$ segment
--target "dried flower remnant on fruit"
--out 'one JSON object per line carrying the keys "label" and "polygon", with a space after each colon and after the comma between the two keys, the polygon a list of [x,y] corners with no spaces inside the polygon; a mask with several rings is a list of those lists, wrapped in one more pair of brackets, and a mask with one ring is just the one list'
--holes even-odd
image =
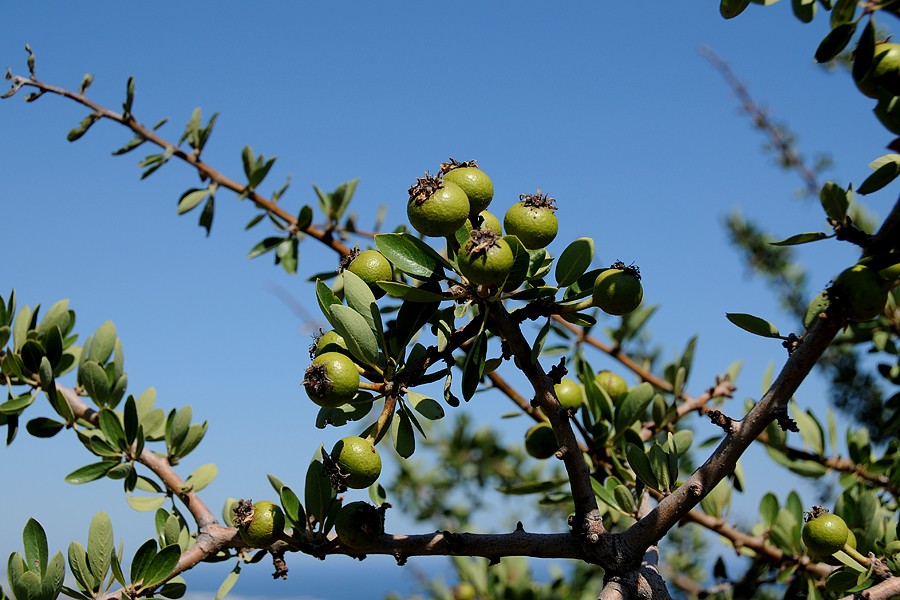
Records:
{"label": "dried flower remnant on fruit", "polygon": [[346,271],[352,261],[360,255],[361,251],[359,247],[355,246],[349,253],[341,257],[338,271],[341,272]]}
{"label": "dried flower remnant on fruit", "polygon": [[637,278],[639,280],[641,279],[641,275],[639,266],[632,264],[627,266],[623,261],[617,260],[609,267],[612,269],[616,269],[626,271]]}
{"label": "dried flower remnant on fruit", "polygon": [[526,207],[546,208],[554,211],[558,209],[555,205],[556,199],[546,194],[542,194],[540,187],[535,194],[522,194],[519,196],[520,200]]}
{"label": "dried flower remnant on fruit", "polygon": [[327,372],[327,366],[324,364],[311,363],[305,371],[305,377],[302,384],[318,396],[325,396],[330,390],[330,385],[331,381]]}
{"label": "dried flower remnant on fruit", "polygon": [[249,524],[253,517],[254,512],[252,502],[252,500],[248,500],[240,499],[234,509],[234,517],[231,524],[235,527],[240,527],[243,525]]}
{"label": "dried flower remnant on fruit", "polygon": [[323,466],[333,488],[338,493],[344,493],[348,488],[346,482],[349,477],[349,474],[342,473],[339,466],[327,451],[322,449]]}
{"label": "dried flower remnant on fruit", "polygon": [[443,175],[455,169],[468,167],[478,169],[477,160],[472,160],[460,162],[450,157],[449,162],[445,162],[440,165],[439,174]]}
{"label": "dried flower remnant on fruit", "polygon": [[408,189],[409,196],[413,202],[420,205],[426,201],[436,192],[443,187],[444,183],[440,176],[432,176],[426,171],[423,177],[417,178],[417,183],[412,186]]}
{"label": "dried flower remnant on fruit", "polygon": [[498,241],[500,238],[492,229],[473,229],[470,234],[470,238],[473,242],[469,252],[474,255],[485,254],[492,246],[499,246]]}

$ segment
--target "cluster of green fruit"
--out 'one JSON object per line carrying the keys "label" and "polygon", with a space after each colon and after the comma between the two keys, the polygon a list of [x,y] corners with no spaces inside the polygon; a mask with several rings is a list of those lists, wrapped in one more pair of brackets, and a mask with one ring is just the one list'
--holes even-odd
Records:
{"label": "cluster of green fruit", "polygon": [[858,561],[860,556],[856,551],[857,541],[855,536],[841,517],[830,513],[822,507],[816,506],[808,514],[802,530],[802,539],[807,548],[811,560],[818,562],[824,562],[834,565],[842,564],[834,555],[839,552],[843,552]]}
{"label": "cluster of green fruit", "polygon": [[[554,455],[560,449],[551,425],[544,421],[529,428],[525,435],[525,451],[534,458],[545,459]],[[558,401],[562,408],[571,411],[575,411],[581,407],[585,398],[584,388],[580,383],[570,378],[562,378],[559,384],[554,385],[554,391]],[[607,370],[597,373],[594,380],[596,385],[607,393],[612,401],[616,402],[628,392],[627,382],[619,375]]]}

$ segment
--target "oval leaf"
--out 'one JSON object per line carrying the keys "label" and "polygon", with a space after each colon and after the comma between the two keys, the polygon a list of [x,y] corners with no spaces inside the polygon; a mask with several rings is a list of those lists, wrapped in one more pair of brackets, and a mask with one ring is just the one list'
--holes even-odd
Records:
{"label": "oval leaf", "polygon": [[771,242],[768,244],[775,246],[787,246],[804,244],[830,238],[831,236],[823,232],[809,232],[807,233],[798,234],[777,242]]}
{"label": "oval leaf", "polygon": [[585,272],[593,259],[594,251],[594,241],[588,237],[582,237],[571,242],[564,250],[558,259],[555,272],[555,277],[559,287],[566,287],[576,282]]}
{"label": "oval leaf", "polygon": [[365,318],[350,307],[339,304],[334,304],[329,307],[332,320],[335,329],[344,339],[348,349],[355,358],[369,365],[377,365],[378,345],[376,337]]}
{"label": "oval leaf", "polygon": [[771,338],[781,338],[780,334],[777,328],[772,324],[758,317],[752,315],[741,313],[725,313],[728,320],[742,329],[759,336]]}
{"label": "oval leaf", "polygon": [[74,471],[65,477],[65,482],[77,485],[93,481],[105,476],[110,470],[118,464],[118,461],[101,461],[101,462],[89,464]]}

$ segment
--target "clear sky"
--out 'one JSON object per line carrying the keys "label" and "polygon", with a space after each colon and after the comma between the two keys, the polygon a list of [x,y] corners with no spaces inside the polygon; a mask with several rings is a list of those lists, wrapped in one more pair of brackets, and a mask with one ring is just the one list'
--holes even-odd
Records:
{"label": "clear sky", "polygon": [[[799,180],[776,169],[724,82],[697,51],[705,43],[722,56],[778,118],[790,124],[807,155],[828,151],[836,163],[831,179],[859,184],[889,139],[845,73],[828,74],[813,63],[812,54],[827,29],[827,17],[805,26],[790,16],[790,3],[751,8],[734,22],[719,18],[716,2],[626,3],[451,2],[317,3],[202,1],[86,5],[60,2],[6,2],[0,12],[6,30],[0,42],[0,65],[26,75],[24,43],[32,44],[40,79],[76,89],[86,71],[97,77],[88,95],[115,110],[122,104],[127,76],[136,77],[135,115],[147,125],[171,117],[162,133],[175,141],[195,106],[221,115],[204,159],[237,179],[242,146],[279,158],[263,190],[268,194],[290,174],[293,186],[281,202],[292,211],[315,200],[312,183],[328,191],[346,179],[361,178],[354,207],[365,227],[385,204],[389,226],[404,221],[406,190],[415,178],[448,158],[477,159],[496,184],[495,213],[538,186],[558,199],[561,231],[551,250],[558,254],[568,240],[589,235],[596,241],[598,267],[618,259],[639,264],[644,275],[645,301],[662,305],[650,326],[669,357],[697,332],[701,336],[689,391],[700,394],[733,360],[746,359],[739,393],[726,409],[736,417],[745,397],[756,396],[765,366],[785,360],[779,343],[753,337],[726,323],[724,312],[754,312],[788,328],[792,324],[758,281],[751,280],[727,241],[720,221],[735,208],[783,236],[827,227],[816,204],[794,199]],[[197,177],[180,164],[169,164],[145,182],[138,181],[141,151],[115,158],[109,153],[131,137],[122,127],[102,122],[74,145],[64,136],[88,111],[54,96],[26,106],[19,97],[0,103],[1,244],[0,295],[16,288],[21,306],[70,298],[83,337],[111,318],[123,339],[131,393],[156,386],[160,407],[191,404],[196,419],[211,421],[206,440],[184,464],[183,474],[206,462],[217,462],[220,477],[202,494],[214,508],[230,497],[269,498],[268,471],[298,488],[313,450],[351,431],[314,429],[315,411],[299,384],[308,361],[309,332],[322,323],[305,277],[288,277],[266,257],[249,262],[246,251],[268,233],[263,225],[248,233],[242,227],[256,212],[222,191],[211,238],[206,239],[193,214],[178,219],[175,202]],[[0,450],[0,555],[21,547],[20,532],[30,515],[45,525],[53,549],[64,550],[73,538],[85,543],[91,514],[105,509],[130,555],[152,532],[152,517],[127,508],[118,482],[104,481],[73,488],[62,481],[66,474],[91,460],[71,435],[37,441],[23,432],[11,447]],[[290,561],[297,576],[285,583],[265,583],[269,566],[258,566],[237,593],[331,598],[352,597],[354,591],[327,587],[328,576],[342,565],[372,574],[379,591],[414,588],[412,570],[375,570],[391,561],[305,560]],[[816,284],[822,286],[856,256],[852,249],[833,242],[800,249]],[[337,259],[308,240],[301,245],[301,272],[306,275],[331,268]],[[510,408],[504,397],[485,393],[465,408],[487,423]],[[797,397],[804,406],[822,407],[822,382],[809,381]],[[781,491],[794,484],[773,480],[769,464],[753,459],[747,469]],[[226,569],[216,564],[196,578],[198,590],[214,590]],[[519,439],[527,424],[517,419],[501,425],[511,439]],[[889,207],[890,193],[863,200],[878,214]],[[443,561],[410,561],[417,569],[441,570]],[[409,532],[410,524],[398,515],[388,529]],[[284,301],[285,295],[301,305],[301,316]],[[715,433],[701,425],[699,440]],[[614,366],[599,356],[596,368]]]}

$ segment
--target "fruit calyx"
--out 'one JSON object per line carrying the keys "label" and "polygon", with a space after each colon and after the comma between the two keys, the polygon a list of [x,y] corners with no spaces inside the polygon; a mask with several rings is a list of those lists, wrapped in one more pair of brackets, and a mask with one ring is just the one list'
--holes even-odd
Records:
{"label": "fruit calyx", "polygon": [[354,246],[349,252],[349,253],[341,257],[339,264],[339,272],[342,272],[348,269],[349,266],[352,262],[355,259],[361,254],[361,250],[358,246]]}
{"label": "fruit calyx", "polygon": [[628,272],[630,274],[635,277],[639,280],[641,279],[640,268],[632,263],[631,265],[626,265],[624,262],[617,260],[609,267],[612,269],[616,269]]}
{"label": "fruit calyx", "polygon": [[436,192],[443,187],[444,183],[440,175],[432,176],[426,171],[423,177],[417,178],[417,183],[412,186],[408,189],[409,196],[414,203],[421,205],[426,201]]}
{"label": "fruit calyx", "polygon": [[498,241],[503,238],[490,229],[481,229],[477,228],[471,230],[470,237],[472,244],[468,252],[472,255],[486,254],[491,247],[499,245]]}
{"label": "fruit calyx", "polygon": [[451,157],[448,162],[441,163],[439,171],[439,175],[443,175],[455,169],[468,167],[478,169],[477,160],[472,160],[460,162]]}
{"label": "fruit calyx", "polygon": [[252,520],[254,513],[252,500],[247,500],[241,499],[235,507],[234,510],[233,526],[240,527],[249,524]]}
{"label": "fruit calyx", "polygon": [[301,384],[314,392],[318,396],[323,396],[329,393],[331,381],[328,375],[326,364],[311,363],[306,370],[304,379]]}
{"label": "fruit calyx", "polygon": [[547,208],[554,211],[558,209],[555,205],[556,199],[546,194],[542,194],[540,187],[535,194],[522,194],[519,196],[520,200],[526,207]]}

